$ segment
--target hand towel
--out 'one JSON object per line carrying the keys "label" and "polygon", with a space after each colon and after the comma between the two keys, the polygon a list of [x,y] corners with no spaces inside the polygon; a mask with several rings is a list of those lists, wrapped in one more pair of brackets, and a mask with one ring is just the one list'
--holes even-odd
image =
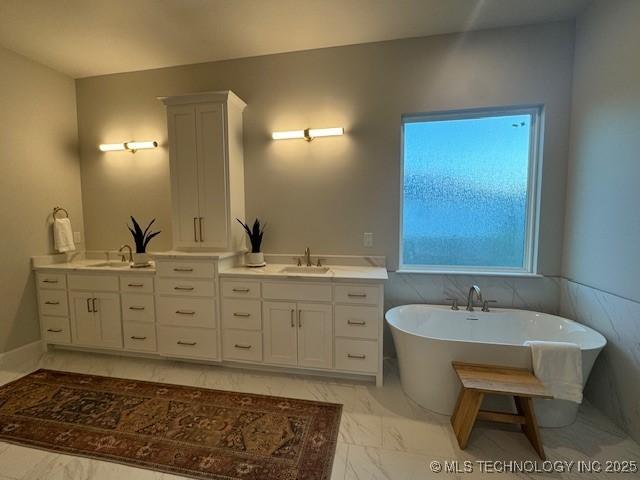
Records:
{"label": "hand towel", "polygon": [[573,343],[545,341],[528,341],[523,344],[530,347],[532,355],[532,362],[534,373],[550,391],[554,398],[568,400],[577,403],[582,403],[583,380],[582,373],[582,357],[579,345]]}
{"label": "hand towel", "polygon": [[74,251],[76,248],[73,239],[73,233],[70,221],[68,218],[56,218],[53,225],[54,241],[55,248],[59,253]]}

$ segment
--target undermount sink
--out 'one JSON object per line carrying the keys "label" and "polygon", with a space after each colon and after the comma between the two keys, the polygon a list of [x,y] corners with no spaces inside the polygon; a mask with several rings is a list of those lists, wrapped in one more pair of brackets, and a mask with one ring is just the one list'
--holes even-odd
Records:
{"label": "undermount sink", "polygon": [[310,274],[325,275],[330,271],[330,267],[305,266],[289,266],[280,270],[281,273],[290,274]]}
{"label": "undermount sink", "polygon": [[117,261],[106,261],[108,262],[103,262],[92,264],[87,265],[87,266],[97,268],[120,268],[129,267],[131,263],[127,262]]}

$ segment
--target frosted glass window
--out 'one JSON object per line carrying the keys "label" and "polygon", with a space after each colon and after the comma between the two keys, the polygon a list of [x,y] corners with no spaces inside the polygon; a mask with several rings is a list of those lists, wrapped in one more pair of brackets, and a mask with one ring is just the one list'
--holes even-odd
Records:
{"label": "frosted glass window", "polygon": [[532,271],[533,265],[536,179],[539,109],[514,109],[513,111],[473,112],[403,118],[403,163],[401,267],[427,270]]}

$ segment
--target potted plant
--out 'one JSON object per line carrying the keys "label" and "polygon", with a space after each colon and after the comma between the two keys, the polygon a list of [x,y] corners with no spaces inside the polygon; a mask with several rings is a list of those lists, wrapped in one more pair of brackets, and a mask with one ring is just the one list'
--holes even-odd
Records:
{"label": "potted plant", "polygon": [[144,231],[141,228],[135,218],[131,216],[133,227],[127,226],[133,237],[135,243],[136,251],[133,255],[134,262],[134,266],[145,266],[149,264],[149,257],[146,251],[146,249],[151,239],[160,234],[162,231],[152,232],[150,231],[151,225],[155,222],[155,218],[150,222]]}
{"label": "potted plant", "polygon": [[261,244],[265,227],[261,225],[259,219],[256,218],[251,229],[247,224],[236,218],[237,221],[242,225],[248,236],[251,246],[251,252],[246,254],[247,266],[263,266],[265,265],[263,253],[261,251]]}

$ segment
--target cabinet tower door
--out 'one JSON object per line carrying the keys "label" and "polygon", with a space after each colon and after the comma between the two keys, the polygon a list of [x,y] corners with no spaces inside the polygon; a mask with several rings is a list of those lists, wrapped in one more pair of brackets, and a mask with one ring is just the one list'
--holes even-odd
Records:
{"label": "cabinet tower door", "polygon": [[196,135],[196,118],[194,105],[177,105],[168,107],[168,130],[170,150],[170,163],[172,187],[173,228],[174,236],[174,245],[179,246],[187,246],[200,245],[198,234],[198,217],[200,216],[198,202],[198,165]]}
{"label": "cabinet tower door", "polygon": [[304,367],[332,368],[332,363],[333,351],[332,347],[333,343],[333,323],[332,306],[324,304],[306,304],[300,303],[297,305],[298,311],[298,365]]}
{"label": "cabinet tower door", "polygon": [[279,302],[264,302],[263,307],[264,339],[264,362],[269,363],[297,366],[297,312],[295,303]]}
{"label": "cabinet tower door", "polygon": [[220,103],[203,103],[195,106],[197,137],[198,180],[199,205],[201,229],[201,245],[212,247],[227,248],[229,239],[228,196],[228,176],[226,158],[226,142],[224,105]]}

